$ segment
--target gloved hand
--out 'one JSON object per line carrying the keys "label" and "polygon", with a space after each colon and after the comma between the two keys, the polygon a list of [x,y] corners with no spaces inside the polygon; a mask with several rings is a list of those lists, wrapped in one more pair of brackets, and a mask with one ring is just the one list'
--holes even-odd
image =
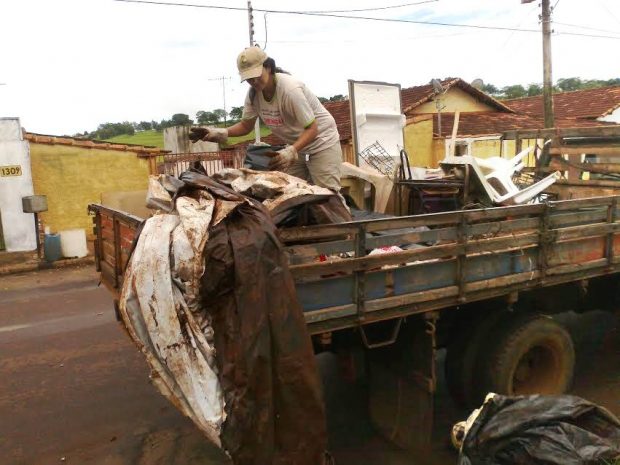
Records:
{"label": "gloved hand", "polygon": [[195,143],[200,140],[222,143],[226,142],[228,135],[228,131],[226,128],[206,127],[207,128],[199,127],[191,127],[189,137],[192,142]]}
{"label": "gloved hand", "polygon": [[269,170],[285,171],[294,161],[298,159],[298,153],[294,146],[290,145],[279,151],[271,153],[272,158],[269,164]]}

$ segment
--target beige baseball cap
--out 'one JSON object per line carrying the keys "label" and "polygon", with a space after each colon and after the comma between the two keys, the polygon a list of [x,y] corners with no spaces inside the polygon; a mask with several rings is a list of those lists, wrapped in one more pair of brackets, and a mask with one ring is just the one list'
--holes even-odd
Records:
{"label": "beige baseball cap", "polygon": [[268,58],[267,54],[258,46],[253,46],[245,49],[240,53],[237,59],[237,65],[242,82],[248,79],[259,77],[262,72],[263,64]]}

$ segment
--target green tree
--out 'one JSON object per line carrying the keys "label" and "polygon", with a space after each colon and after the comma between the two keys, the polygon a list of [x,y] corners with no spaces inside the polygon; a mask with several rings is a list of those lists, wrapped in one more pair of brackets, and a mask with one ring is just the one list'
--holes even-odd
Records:
{"label": "green tree", "polygon": [[229,116],[231,120],[236,121],[241,120],[243,112],[243,107],[241,106],[237,106],[239,107],[232,107],[231,111],[229,112]]}
{"label": "green tree", "polygon": [[144,131],[151,130],[153,129],[152,122],[145,121],[141,121],[141,122],[137,124],[138,129]]}
{"label": "green tree", "polygon": [[500,92],[498,88],[492,84],[488,83],[484,83],[486,84],[483,84],[480,90],[486,93],[494,96],[500,94]]}
{"label": "green tree", "polygon": [[341,94],[337,94],[329,98],[330,103],[331,102],[343,101],[347,98],[345,96]]}
{"label": "green tree", "polygon": [[573,77],[571,78],[562,78],[558,79],[556,84],[557,88],[561,91],[572,91],[580,89],[584,86],[584,82],[579,78]]}
{"label": "green tree", "polygon": [[504,98],[509,99],[523,97],[527,95],[526,89],[522,85],[518,84],[516,85],[506,86],[501,89]]}
{"label": "green tree", "polygon": [[218,119],[214,112],[210,111],[198,111],[196,114],[197,123],[200,124],[213,124],[217,123]]}
{"label": "green tree", "polygon": [[189,118],[190,117],[186,114],[178,113],[179,114],[174,114],[170,120],[173,126],[176,126],[189,125],[193,124],[193,120]]}
{"label": "green tree", "polygon": [[541,95],[542,93],[542,85],[534,83],[532,83],[528,85],[527,92],[527,96],[534,96]]}
{"label": "green tree", "polygon": [[219,122],[224,121],[227,114],[224,109],[214,109],[212,113],[216,119],[215,123]]}
{"label": "green tree", "polygon": [[201,110],[197,112],[195,116],[196,118],[196,122],[199,124],[206,124],[207,122],[208,117],[207,116],[207,112]]}
{"label": "green tree", "polygon": [[126,121],[119,123],[106,123],[100,124],[94,132],[90,134],[90,137],[96,139],[108,139],[120,135],[133,135],[135,132],[134,124],[130,122]]}

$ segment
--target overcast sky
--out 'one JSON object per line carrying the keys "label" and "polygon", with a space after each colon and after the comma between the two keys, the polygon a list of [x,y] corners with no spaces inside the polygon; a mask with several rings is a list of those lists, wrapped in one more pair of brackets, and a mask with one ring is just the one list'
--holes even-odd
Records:
{"label": "overcast sky", "polygon": [[[241,105],[248,85],[238,81],[235,56],[249,43],[247,11],[124,3],[111,0],[1,0],[0,5],[0,84],[0,116],[18,116],[28,132],[61,135],[94,130],[99,123],[169,119],[173,113],[188,113],[192,119],[197,111],[224,107],[221,76],[226,77],[226,108]],[[305,82],[319,97],[347,93],[347,79],[398,82],[404,87],[429,83],[431,78],[460,77],[470,82],[477,77],[497,86],[542,82],[541,33],[483,29],[271,13],[266,14],[255,11],[255,39],[278,64]],[[610,79],[620,75],[620,0],[550,0],[554,6],[553,80],[564,77]],[[337,14],[431,22],[539,30],[539,3],[520,4],[520,0],[440,0],[384,10]],[[408,4],[407,0],[315,0],[311,1],[253,0],[254,9],[317,11],[358,9]],[[246,8],[246,0],[186,0],[182,3]],[[567,32],[618,37],[618,39],[566,35]]]}

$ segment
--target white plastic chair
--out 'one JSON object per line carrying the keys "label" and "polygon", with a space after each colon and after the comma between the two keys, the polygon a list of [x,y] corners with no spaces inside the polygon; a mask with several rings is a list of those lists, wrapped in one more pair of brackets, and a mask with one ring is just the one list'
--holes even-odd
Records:
{"label": "white plastic chair", "polygon": [[[474,176],[490,201],[495,204],[502,205],[514,205],[526,203],[531,200],[555,182],[560,178],[560,172],[556,171],[543,179],[523,189],[519,189],[512,181],[511,176],[520,163],[520,159],[511,167],[505,166],[506,170],[497,170],[485,175],[482,170],[479,163],[482,159],[470,156],[448,157],[439,165],[446,171],[452,168],[469,166],[470,170],[470,175]],[[523,152],[518,155],[521,159],[526,155]]]}
{"label": "white plastic chair", "polygon": [[511,176],[515,173],[521,171],[525,165],[524,162],[524,158],[534,150],[534,147],[529,147],[519,153],[512,158],[508,159],[497,156],[486,158],[476,158],[478,165],[486,172],[501,171],[506,173]]}

